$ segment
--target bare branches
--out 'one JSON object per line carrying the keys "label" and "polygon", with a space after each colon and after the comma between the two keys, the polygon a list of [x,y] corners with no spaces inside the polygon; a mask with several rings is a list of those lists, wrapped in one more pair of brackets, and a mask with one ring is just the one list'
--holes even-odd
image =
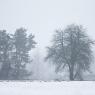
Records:
{"label": "bare branches", "polygon": [[[52,42],[53,42],[52,46],[47,49],[49,49],[48,56],[46,56],[54,62],[52,63],[56,63],[57,67],[56,69],[60,71],[63,65],[64,68],[67,65],[69,69],[70,76],[70,80],[73,80],[77,77],[75,76],[80,76],[77,78],[81,78],[82,79],[81,73],[79,73],[84,71],[82,70],[88,70],[90,66],[92,59],[92,54],[91,47],[93,43],[94,45],[94,41],[91,40],[88,36],[85,31],[86,31],[80,24],[80,26],[72,24],[72,25],[67,26],[67,27],[64,31],[60,30],[59,31],[57,30],[55,34]],[[76,68],[77,67],[79,68]]]}

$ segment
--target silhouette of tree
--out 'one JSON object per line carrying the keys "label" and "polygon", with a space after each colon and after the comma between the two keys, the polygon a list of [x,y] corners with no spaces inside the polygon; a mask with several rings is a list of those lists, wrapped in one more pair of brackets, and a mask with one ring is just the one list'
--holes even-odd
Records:
{"label": "silhouette of tree", "polygon": [[12,73],[12,77],[15,79],[22,79],[26,76],[29,75],[29,74],[26,69],[26,64],[31,62],[29,58],[29,51],[33,48],[35,47],[36,42],[34,40],[34,35],[30,34],[31,35],[27,36],[27,30],[23,28],[20,28],[19,30],[18,28],[13,36],[14,51],[13,52],[12,61],[13,65],[12,66],[13,68],[11,72]]}
{"label": "silhouette of tree", "polygon": [[1,62],[0,66],[1,64],[0,75],[0,79],[9,79],[9,74],[11,66],[10,65],[10,55],[12,48],[12,42],[11,44],[12,40],[9,34],[6,33],[6,30],[0,30],[0,64]]}
{"label": "silhouette of tree", "polygon": [[52,42],[53,42],[52,46],[48,47],[48,53],[46,59],[48,59],[52,60],[52,61],[56,66],[56,70],[57,72],[63,70],[65,67],[68,68],[69,75],[69,79],[71,80],[75,80],[75,79],[79,80],[83,80],[83,79],[82,75],[83,71],[89,71],[91,62],[92,62],[92,56],[93,58],[92,53],[91,47],[93,43],[93,42],[88,36],[85,31],[86,31],[80,24],[80,26],[73,24],[72,25],[68,25],[67,28],[63,31],[61,30],[57,30],[55,34]]}

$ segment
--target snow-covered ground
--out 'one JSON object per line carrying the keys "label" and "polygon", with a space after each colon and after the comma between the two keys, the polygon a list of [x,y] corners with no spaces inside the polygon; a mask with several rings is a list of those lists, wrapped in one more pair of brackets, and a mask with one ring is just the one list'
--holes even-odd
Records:
{"label": "snow-covered ground", "polygon": [[72,82],[39,82],[35,81],[33,82],[0,82],[0,95],[95,95],[95,82],[93,81],[92,81],[86,82],[88,81],[80,82],[76,81]]}

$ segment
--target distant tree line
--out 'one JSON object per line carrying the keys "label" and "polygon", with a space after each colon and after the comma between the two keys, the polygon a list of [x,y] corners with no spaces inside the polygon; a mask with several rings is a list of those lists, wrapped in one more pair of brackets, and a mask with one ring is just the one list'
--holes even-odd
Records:
{"label": "distant tree line", "polygon": [[32,33],[28,35],[27,34],[27,30],[23,28],[20,28],[16,30],[14,34],[10,34],[5,31],[7,30],[0,30],[0,80],[10,80],[15,79],[13,80],[24,79],[26,76],[30,75],[30,71],[29,73],[26,69],[26,65],[31,62],[31,61],[29,57],[29,51],[33,48],[35,47],[36,42],[34,40],[34,35],[32,35]]}
{"label": "distant tree line", "polygon": [[[47,48],[47,54],[45,60],[50,61],[56,66],[55,73],[62,72],[65,70],[63,69],[67,69],[68,75],[69,80],[83,80],[83,72],[88,71],[89,73],[90,69],[90,66],[93,60],[93,54],[92,47],[94,43],[95,42],[91,39],[89,37],[86,33],[86,30],[82,27],[84,26],[80,25],[71,24],[70,26],[69,24],[65,30],[56,30],[54,35],[53,36],[52,45],[48,47]],[[26,69],[27,64],[32,62],[30,59],[29,53],[34,47],[35,49],[36,41],[35,43],[34,38],[35,36],[31,33],[32,34],[28,34],[26,29],[22,28],[18,28],[14,33],[14,34],[7,33],[7,31],[5,30],[0,30],[0,80],[19,80],[28,79],[27,77],[32,73],[27,70]],[[40,66],[40,63],[39,64]]]}

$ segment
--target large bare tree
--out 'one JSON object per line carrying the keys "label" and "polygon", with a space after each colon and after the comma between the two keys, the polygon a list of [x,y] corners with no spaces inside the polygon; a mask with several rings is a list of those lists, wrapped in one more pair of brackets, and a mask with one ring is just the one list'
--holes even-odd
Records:
{"label": "large bare tree", "polygon": [[46,59],[48,59],[52,60],[52,61],[56,66],[56,70],[57,72],[63,70],[65,67],[68,68],[69,74],[69,79],[72,80],[76,80],[74,79],[81,80],[83,79],[82,76],[83,71],[89,71],[91,62],[92,62],[92,48],[91,50],[93,42],[88,36],[86,33],[86,30],[80,25],[70,24],[72,25],[68,25],[66,29],[64,31],[62,30],[57,30],[52,41],[52,46],[48,47],[48,53]]}

